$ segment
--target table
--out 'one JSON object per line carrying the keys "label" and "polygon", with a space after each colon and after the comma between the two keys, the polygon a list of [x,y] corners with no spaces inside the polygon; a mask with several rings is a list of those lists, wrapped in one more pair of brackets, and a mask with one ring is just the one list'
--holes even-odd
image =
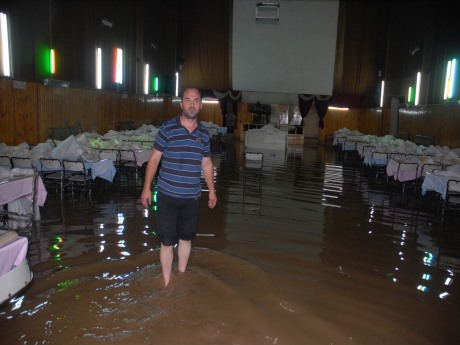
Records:
{"label": "table", "polygon": [[[422,195],[424,195],[429,191],[433,191],[439,193],[444,200],[446,198],[448,181],[454,179],[460,181],[460,173],[453,171],[446,171],[435,171],[432,173],[427,172],[425,176],[424,180],[422,184]],[[459,192],[460,190],[454,190]]]}
{"label": "table", "polygon": [[43,206],[46,200],[47,192],[41,177],[34,174],[24,175],[14,175],[14,173],[6,177],[0,178],[0,205],[8,204],[8,212],[17,215],[8,221],[8,227],[14,229],[27,226],[26,220],[26,216],[30,214],[33,215],[33,220],[40,220],[40,215],[39,206]]}
{"label": "table", "polygon": [[136,159],[136,164],[140,167],[146,162],[148,161],[152,151],[152,149],[144,149],[142,150],[134,150]]}
{"label": "table", "polygon": [[[0,178],[0,205],[8,204],[14,201],[19,199],[26,198],[32,201],[33,195],[33,190],[32,190],[34,175],[19,175],[13,176]],[[43,182],[40,176],[35,176],[36,180],[35,187],[35,195],[36,205],[43,206],[46,200],[47,192]]]}
{"label": "table", "polygon": [[402,182],[411,181],[409,180],[414,180],[420,177],[421,173],[421,167],[419,163],[411,160],[397,159],[391,158],[388,162],[386,168],[387,176],[393,176],[395,180]]}
{"label": "table", "polygon": [[1,276],[10,271],[17,266],[23,261],[26,256],[28,247],[28,241],[26,237],[18,236],[16,232],[11,231],[0,234],[1,238],[0,245],[0,276]]}
{"label": "table", "polygon": [[[116,169],[112,161],[108,159],[102,159],[95,162],[84,162],[85,169],[91,171],[91,176],[93,180],[98,177],[106,180],[112,182],[114,177],[116,173]],[[37,163],[36,169],[38,173],[45,171],[49,172],[50,171],[58,171],[62,169],[42,169],[40,159]]]}
{"label": "table", "polygon": [[91,169],[91,175],[92,179],[96,179],[98,177],[106,180],[110,182],[112,182],[114,177],[116,173],[116,169],[114,165],[112,160],[107,159],[103,159],[96,162],[90,163],[85,163],[85,168],[90,169]]}

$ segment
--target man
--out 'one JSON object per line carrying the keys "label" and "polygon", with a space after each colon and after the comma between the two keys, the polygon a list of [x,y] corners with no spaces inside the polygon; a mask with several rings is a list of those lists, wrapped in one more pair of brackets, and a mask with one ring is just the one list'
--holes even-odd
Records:
{"label": "man", "polygon": [[163,124],[158,132],[151,155],[147,164],[143,190],[141,196],[142,204],[147,208],[151,203],[152,196],[151,185],[161,160],[157,186],[158,190],[157,201],[157,232],[161,243],[160,252],[160,260],[165,287],[169,284],[172,268],[174,252],[174,246],[178,244],[178,272],[185,272],[191,250],[191,240],[195,237],[201,189],[201,170],[209,190],[208,207],[212,209],[216,206],[217,200],[213,177],[213,164],[211,158],[209,130],[197,119],[202,106],[200,92],[196,89],[190,88],[185,90],[180,104],[182,110],[181,114]]}

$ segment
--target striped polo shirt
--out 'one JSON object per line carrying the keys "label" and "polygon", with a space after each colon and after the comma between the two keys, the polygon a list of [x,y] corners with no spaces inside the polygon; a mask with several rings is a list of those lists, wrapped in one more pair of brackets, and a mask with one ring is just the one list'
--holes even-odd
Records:
{"label": "striped polo shirt", "polygon": [[163,153],[162,160],[157,183],[158,191],[174,197],[185,198],[194,198],[201,196],[201,181],[202,161],[203,157],[211,157],[209,132],[205,126],[199,121],[196,129],[191,133],[181,124],[179,115],[163,124],[160,128],[154,143],[154,148]]}

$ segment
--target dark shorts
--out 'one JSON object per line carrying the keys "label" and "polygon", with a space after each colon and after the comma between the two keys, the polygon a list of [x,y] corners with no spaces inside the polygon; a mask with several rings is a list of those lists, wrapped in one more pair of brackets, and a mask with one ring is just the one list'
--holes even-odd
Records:
{"label": "dark shorts", "polygon": [[196,230],[200,198],[177,198],[166,195],[162,193],[158,193],[157,198],[157,232],[160,242],[165,245],[171,246],[177,244],[179,240],[192,240],[196,235]]}

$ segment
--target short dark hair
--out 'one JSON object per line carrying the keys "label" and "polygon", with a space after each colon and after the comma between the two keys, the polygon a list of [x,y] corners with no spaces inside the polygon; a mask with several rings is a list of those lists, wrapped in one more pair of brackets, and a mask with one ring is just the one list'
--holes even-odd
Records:
{"label": "short dark hair", "polygon": [[202,94],[201,90],[200,90],[197,88],[192,87],[188,87],[186,88],[182,91],[181,98],[182,101],[185,93],[185,91],[190,90],[195,90],[199,93],[200,101],[202,98]]}

